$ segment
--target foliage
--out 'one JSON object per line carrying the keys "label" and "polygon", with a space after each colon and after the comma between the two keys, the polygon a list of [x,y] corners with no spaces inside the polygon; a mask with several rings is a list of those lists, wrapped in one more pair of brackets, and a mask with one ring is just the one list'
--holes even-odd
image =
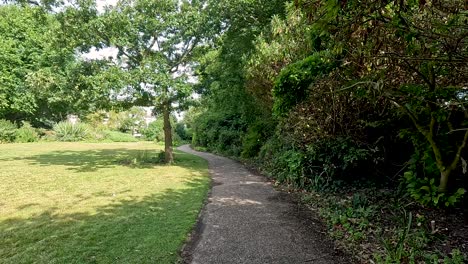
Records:
{"label": "foliage", "polygon": [[242,144],[242,150],[241,157],[246,158],[253,158],[257,156],[261,148],[265,141],[266,141],[273,135],[275,127],[275,122],[272,120],[259,120],[250,126],[244,136]]}
{"label": "foliage", "polygon": [[378,154],[373,149],[360,145],[348,138],[338,138],[328,141],[323,141],[309,146],[304,150],[297,148],[286,148],[287,141],[277,139],[286,137],[276,135],[263,145],[259,155],[260,165],[264,171],[274,176],[276,180],[290,184],[298,188],[321,191],[327,191],[334,190],[346,185],[357,185],[363,182],[379,181],[368,176],[373,172],[372,168],[376,166],[375,162],[379,163]]}
{"label": "foliage", "polygon": [[234,115],[219,113],[221,114],[203,114],[196,118],[194,125],[194,133],[195,135],[192,140],[193,145],[205,147],[210,150],[233,156],[239,156],[242,149],[242,136],[245,131],[245,124]]}
{"label": "foliage", "polygon": [[[286,7],[286,15],[277,9],[278,15],[270,17],[268,12],[264,12],[267,21],[262,21],[264,26],[253,29],[247,24],[230,21],[229,29],[221,34],[220,47],[214,47],[200,61],[200,84],[198,90],[202,92],[200,125],[194,131],[194,144],[221,152],[239,153],[239,145],[233,137],[241,138],[245,147],[244,158],[255,158],[259,148],[261,164],[267,172],[281,181],[311,188],[337,186],[345,179],[353,183],[377,179],[383,183],[395,186],[395,177],[403,178],[404,165],[411,159],[411,170],[421,183],[419,187],[426,186],[435,193],[418,197],[452,197],[450,204],[462,198],[461,189],[466,188],[466,146],[468,142],[466,99],[466,71],[467,46],[463,0],[430,2],[424,1],[296,1]],[[261,138],[255,123],[263,119],[276,124],[274,139]],[[233,116],[243,127],[218,126],[215,120],[225,116]],[[241,38],[249,37],[253,46],[247,46],[232,39],[232,32],[245,32]],[[275,115],[271,116],[271,104]],[[228,140],[220,140],[221,135]]]}
{"label": "foliage", "polygon": [[118,131],[125,133],[130,133],[139,132],[145,128],[146,124],[145,120],[146,112],[143,108],[139,107],[131,107],[130,109],[117,111],[113,110],[107,111],[103,110],[99,110],[89,114],[85,116],[84,121],[89,124],[95,128],[99,128],[104,129]]}
{"label": "foliage", "polygon": [[[86,115],[83,119],[83,121],[84,121],[94,128],[98,128],[105,127],[105,121],[109,117],[112,115],[110,114],[114,112],[113,111],[109,111],[109,114],[107,111],[103,110],[99,110],[94,112],[93,112]],[[108,120],[108,124],[106,126],[111,127],[112,123],[110,125],[109,122],[111,120]]]}
{"label": "foliage", "polygon": [[310,55],[313,49],[310,38],[312,38],[311,27],[302,11],[290,3],[286,7],[287,14],[285,20],[276,14],[271,20],[271,28],[267,33],[263,33],[255,38],[255,51],[249,59],[246,68],[246,90],[253,94],[256,100],[265,106],[271,109],[273,102],[271,89],[281,70],[286,66]]}
{"label": "foliage", "polygon": [[305,173],[311,178],[309,183],[312,188],[319,189],[323,189],[338,184],[343,181],[352,184],[360,181],[371,181],[372,179],[368,173],[372,173],[373,162],[378,154],[365,147],[358,144],[350,139],[344,138],[336,138],[335,140],[325,141],[309,146],[305,153],[307,159],[304,165]]}
{"label": "foliage", "polygon": [[[134,1],[120,1],[114,6],[105,9],[104,13],[96,15],[91,21],[78,21],[97,31],[96,35],[99,48],[110,47],[118,50],[116,63],[128,76],[126,91],[120,93],[132,105],[154,105],[157,112],[161,114],[164,120],[166,162],[172,163],[172,132],[170,117],[176,106],[181,109],[186,108],[190,97],[192,86],[187,81],[187,72],[190,68],[190,61],[198,47],[202,45],[202,41],[206,33],[210,31],[210,23],[206,23],[208,17],[205,11],[205,1],[179,1],[173,0],[159,1],[136,0]],[[84,11],[88,6],[82,6]]]}
{"label": "foliage", "polygon": [[281,71],[276,80],[273,88],[274,106],[274,112],[278,115],[282,115],[287,114],[289,110],[307,97],[309,87],[315,79],[317,79],[328,72],[332,67],[331,58],[327,58],[327,54],[317,53],[311,56],[310,56],[303,60],[294,63],[286,67]]}
{"label": "foliage", "polygon": [[15,140],[17,128],[16,125],[7,120],[0,119],[0,143],[9,143],[14,141]]}
{"label": "foliage", "polygon": [[161,119],[157,119],[149,124],[148,127],[142,130],[142,133],[147,140],[159,142],[163,142],[164,140],[163,120]]}
{"label": "foliage", "polygon": [[0,5],[0,52],[3,56],[0,56],[0,117],[19,123],[21,121],[29,121],[36,126],[49,126],[62,119],[70,112],[78,113],[85,112],[97,106],[106,106],[110,98],[108,89],[103,85],[105,81],[98,80],[108,66],[99,61],[90,62],[82,60],[75,56],[75,48],[61,43],[63,35],[56,15],[48,13],[40,7],[23,5]]}
{"label": "foliage", "polygon": [[117,131],[111,131],[107,130],[103,132],[104,134],[104,140],[108,140],[114,142],[136,142],[139,140],[130,134]]}
{"label": "foliage", "polygon": [[180,139],[184,141],[191,141],[192,139],[191,131],[188,129],[187,128],[185,123],[179,122],[175,124],[175,132]]}
{"label": "foliage", "polygon": [[[222,0],[220,1],[211,1],[208,7],[212,18],[219,23],[219,30],[213,39],[213,47],[197,60],[198,65],[196,72],[199,82],[195,89],[203,95],[203,100],[197,111],[199,116],[192,121],[190,125],[193,131],[193,145],[224,153],[230,155],[239,155],[242,151],[242,141],[247,125],[263,118],[270,119],[271,109],[255,97],[253,89],[249,91],[245,90],[246,78],[256,82],[253,78],[249,77],[250,73],[260,75],[245,69],[254,53],[255,47],[255,39],[263,32],[267,32],[273,18],[276,14],[278,19],[284,16],[285,0],[268,0],[252,1],[236,0],[232,1]],[[254,58],[250,65],[258,69],[263,67],[260,62],[257,67],[254,61],[258,61]],[[227,118],[226,122],[231,124],[223,124],[223,118]],[[222,133],[222,137],[216,136]],[[215,127],[208,125],[212,123]],[[263,92],[268,95],[268,91]]]}
{"label": "foliage", "polygon": [[17,129],[16,133],[15,142],[24,143],[31,142],[35,142],[39,140],[39,136],[35,128],[32,127],[30,123],[26,122],[23,122],[22,126],[18,129]]}
{"label": "foliage", "polygon": [[431,230],[430,221],[440,216],[447,217],[447,212],[431,210],[423,210],[421,206],[416,206],[413,202],[390,189],[376,189],[372,188],[360,189],[349,187],[336,192],[300,192],[301,201],[318,213],[327,222],[329,234],[335,239],[339,247],[343,247],[354,256],[359,263],[451,263],[450,260],[462,260],[466,257],[466,253],[460,252],[453,243],[459,238],[442,235],[441,229],[450,228],[463,228],[463,221],[459,221],[455,227],[453,221],[448,222],[438,221],[435,233]]}
{"label": "foliage", "polygon": [[404,248],[406,241],[407,238],[411,229],[412,221],[413,220],[411,211],[410,213],[409,211],[408,218],[406,227],[399,235],[399,237],[397,242],[396,245],[392,245],[389,241],[385,240],[384,243],[384,247],[386,251],[385,263],[400,263],[405,253],[405,248]]}
{"label": "foliage", "polygon": [[447,207],[456,205],[461,199],[466,192],[466,190],[462,188],[458,188],[455,192],[451,194],[439,192],[438,186],[435,183],[435,179],[433,178],[429,179],[428,177],[422,178],[418,178],[416,174],[412,171],[408,171],[404,173],[404,181],[406,185],[406,189],[409,195],[414,199],[420,203],[424,205],[435,207],[447,206]]}
{"label": "foliage", "polygon": [[459,264],[466,263],[466,262],[468,259],[465,257],[464,256],[459,249],[453,249],[450,255],[452,256],[446,256],[444,259],[444,264]]}
{"label": "foliage", "polygon": [[[426,145],[430,146],[439,172],[439,192],[446,192],[449,188],[449,180],[458,168],[463,150],[466,146],[468,135],[465,122],[467,113],[464,103],[466,99],[464,88],[466,81],[466,66],[463,62],[467,56],[467,44],[464,26],[466,20],[463,1],[439,1],[432,6],[420,1],[391,1],[384,3],[367,1],[369,8],[362,12],[358,7],[363,4],[358,1],[350,1],[342,7],[336,3],[327,3],[317,0],[316,3],[321,5],[321,10],[308,10],[309,14],[317,19],[317,26],[322,26],[326,34],[333,34],[334,50],[346,52],[347,67],[351,70],[350,77],[357,80],[373,79],[365,85],[369,89],[382,95],[394,104],[393,112],[401,111],[407,119],[411,121],[414,132],[423,136]],[[357,26],[355,21],[367,21]],[[342,28],[347,30],[334,31],[336,28]],[[443,43],[458,43],[448,46]],[[364,65],[357,68],[353,65]]]}
{"label": "foliage", "polygon": [[138,131],[142,129],[146,125],[144,120],[145,112],[144,110],[137,107],[133,107],[127,111],[119,111],[121,112],[110,111],[108,115],[109,117],[107,122],[107,126],[112,129],[117,130],[124,133],[129,133],[127,132],[133,133],[133,131]]}
{"label": "foliage", "polygon": [[74,124],[68,121],[58,122],[53,128],[53,129],[55,133],[55,136],[58,141],[80,141],[85,139],[88,137],[90,130],[89,126],[87,124],[78,122]]}

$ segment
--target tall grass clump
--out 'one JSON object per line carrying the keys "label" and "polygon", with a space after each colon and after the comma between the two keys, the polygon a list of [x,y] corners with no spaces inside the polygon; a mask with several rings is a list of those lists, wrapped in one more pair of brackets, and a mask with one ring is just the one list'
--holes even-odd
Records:
{"label": "tall grass clump", "polygon": [[56,140],[61,141],[66,141],[70,142],[75,141],[80,141],[86,139],[89,134],[90,129],[89,129],[88,125],[87,125],[83,123],[77,123],[73,124],[73,123],[66,121],[58,123],[53,127],[54,133],[55,131]]}
{"label": "tall grass clump", "polygon": [[14,141],[16,136],[16,132],[17,128],[16,125],[11,122],[7,120],[0,119],[0,143],[9,143]]}
{"label": "tall grass clump", "polygon": [[33,128],[29,122],[23,122],[23,126],[16,130],[16,135],[15,142],[21,143],[36,142],[39,140],[39,135],[34,127]]}

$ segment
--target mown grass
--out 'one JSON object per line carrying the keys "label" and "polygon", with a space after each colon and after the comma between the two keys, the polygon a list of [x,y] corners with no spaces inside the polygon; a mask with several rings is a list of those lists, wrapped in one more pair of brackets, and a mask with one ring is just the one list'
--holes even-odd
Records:
{"label": "mown grass", "polygon": [[161,147],[151,143],[137,142],[139,143],[41,143],[0,145],[0,263],[175,263],[178,259],[178,253],[194,223],[208,190],[209,180],[206,162],[198,157],[176,152],[176,165],[170,166],[161,165],[129,166],[123,165],[120,161],[136,155],[143,150],[157,150]]}

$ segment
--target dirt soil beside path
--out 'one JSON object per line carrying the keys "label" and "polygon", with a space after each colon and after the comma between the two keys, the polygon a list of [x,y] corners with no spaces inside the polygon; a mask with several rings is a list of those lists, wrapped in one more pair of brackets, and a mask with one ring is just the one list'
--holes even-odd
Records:
{"label": "dirt soil beside path", "polygon": [[194,151],[187,144],[178,149],[199,156],[208,160],[213,181],[211,193],[200,217],[199,221],[188,242],[181,253],[184,263],[200,264],[221,263],[247,263],[252,264],[263,263],[352,263],[351,258],[335,248],[334,244],[328,239],[323,225],[313,213],[295,202],[293,197],[286,193],[277,191],[265,177],[254,174],[238,162],[212,154]]}

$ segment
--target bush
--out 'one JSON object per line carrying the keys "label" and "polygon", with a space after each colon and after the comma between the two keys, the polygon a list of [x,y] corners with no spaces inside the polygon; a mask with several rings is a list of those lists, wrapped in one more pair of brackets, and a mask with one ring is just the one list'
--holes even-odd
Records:
{"label": "bush", "polygon": [[16,135],[17,128],[16,125],[11,122],[7,120],[0,119],[0,143],[9,143],[14,142]]}
{"label": "bush", "polygon": [[194,123],[195,125],[193,129],[193,137],[192,142],[194,146],[205,147],[209,150],[225,154],[231,156],[239,156],[242,150],[242,138],[246,129],[246,125],[236,114],[220,113],[206,113],[198,117]]}
{"label": "bush", "polygon": [[74,124],[70,122],[66,121],[58,123],[53,127],[54,133],[55,131],[56,140],[61,141],[69,141],[67,142],[80,141],[85,139],[89,136],[90,130],[89,126],[83,123],[78,123]]}
{"label": "bush", "polygon": [[409,195],[415,200],[423,205],[434,207],[441,207],[443,206],[448,207],[453,206],[462,200],[464,193],[465,195],[466,190],[462,188],[458,188],[455,192],[451,194],[439,192],[434,178],[430,179],[426,177],[424,178],[418,178],[416,172],[408,171],[404,173],[403,183],[406,185],[406,190]]}
{"label": "bush", "polygon": [[287,114],[292,107],[296,105],[307,97],[308,88],[315,79],[323,74],[328,72],[333,68],[334,64],[330,62],[331,60],[327,54],[315,53],[315,54],[295,63],[291,64],[283,69],[278,76],[273,87],[274,105],[274,112],[280,116]]}
{"label": "bush", "polygon": [[104,131],[104,138],[105,140],[109,140],[113,142],[136,142],[139,140],[129,134],[116,131]]}
{"label": "bush", "polygon": [[367,170],[373,170],[375,163],[379,161],[378,154],[371,149],[361,146],[349,139],[341,138],[317,143],[304,150],[294,148],[280,136],[273,137],[262,147],[259,155],[262,168],[280,182],[287,183],[299,188],[312,190],[323,191],[332,188],[337,188],[343,183],[354,184],[362,180],[369,181]]}
{"label": "bush", "polygon": [[147,140],[153,141],[160,142],[164,141],[164,130],[163,128],[164,126],[162,118],[157,120],[152,122],[148,125],[148,127],[142,130],[142,133]]}
{"label": "bush", "polygon": [[258,121],[250,126],[249,127],[246,134],[243,139],[241,157],[246,158],[251,158],[257,156],[263,144],[272,136],[275,129],[275,122],[272,120],[262,120]]}
{"label": "bush", "polygon": [[[336,138],[328,141],[325,140],[309,147],[306,152],[307,162],[305,166],[308,175],[311,175],[314,182],[319,180],[322,181],[327,178],[325,182],[338,181],[355,182],[361,180],[370,181],[373,169],[382,159],[377,151],[369,146],[364,146],[348,138]],[[314,177],[321,177],[321,179],[314,179]]]}
{"label": "bush", "polygon": [[16,137],[15,142],[23,143],[32,142],[36,142],[39,140],[39,136],[35,128],[34,128],[27,122],[23,122],[23,123],[22,127],[17,130],[16,133]]}
{"label": "bush", "polygon": [[182,141],[192,140],[192,136],[190,132],[189,132],[184,123],[176,123],[175,128],[175,132]]}

